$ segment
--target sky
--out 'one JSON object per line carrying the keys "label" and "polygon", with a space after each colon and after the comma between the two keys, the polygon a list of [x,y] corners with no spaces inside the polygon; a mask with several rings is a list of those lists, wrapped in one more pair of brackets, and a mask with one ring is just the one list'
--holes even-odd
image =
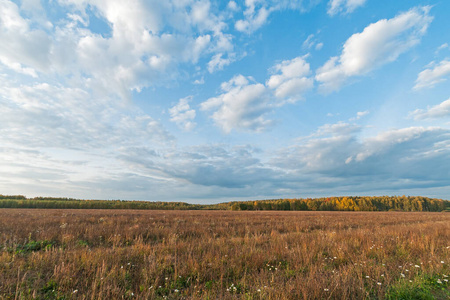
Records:
{"label": "sky", "polygon": [[66,197],[86,199],[113,199],[215,203],[223,201],[353,195],[417,195],[450,199],[450,1],[328,0],[260,0],[230,1],[194,0],[84,0],[18,1],[0,0],[0,194],[11,195]]}

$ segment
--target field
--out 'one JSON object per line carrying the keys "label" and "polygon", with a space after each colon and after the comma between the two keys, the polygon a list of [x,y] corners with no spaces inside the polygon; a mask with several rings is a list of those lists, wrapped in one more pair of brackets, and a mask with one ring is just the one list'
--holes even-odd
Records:
{"label": "field", "polygon": [[181,211],[0,209],[0,299],[294,299],[448,299],[450,292],[448,280],[450,275],[450,213],[400,212],[293,212],[271,211]]}

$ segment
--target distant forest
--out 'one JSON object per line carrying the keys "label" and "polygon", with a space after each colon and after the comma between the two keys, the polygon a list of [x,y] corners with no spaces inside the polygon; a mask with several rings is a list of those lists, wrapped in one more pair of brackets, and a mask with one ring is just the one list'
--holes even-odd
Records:
{"label": "distant forest", "polygon": [[358,196],[338,197],[295,199],[282,199],[266,200],[231,202],[207,205],[195,204],[190,204],[182,202],[160,202],[138,201],[112,200],[83,200],[68,198],[61,198],[41,197],[29,198],[19,195],[0,195],[0,208],[33,208],[56,209],[139,209],[162,210],[272,210],[295,211],[428,211],[432,212],[445,211],[450,211],[450,201],[439,199],[417,196]]}

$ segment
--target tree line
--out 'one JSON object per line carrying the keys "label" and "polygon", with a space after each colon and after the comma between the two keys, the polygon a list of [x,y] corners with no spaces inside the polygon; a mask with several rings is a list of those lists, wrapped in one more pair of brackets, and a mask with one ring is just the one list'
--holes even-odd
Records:
{"label": "tree line", "polygon": [[348,197],[336,197],[318,198],[296,199],[284,199],[268,200],[245,202],[236,202],[230,203],[232,210],[272,210],[313,211],[435,211],[443,211],[450,208],[450,201],[439,199],[417,196],[352,196]]}
{"label": "tree line", "polygon": [[283,199],[231,202],[210,205],[192,204],[181,202],[161,202],[139,201],[111,200],[82,200],[70,198],[37,197],[33,198],[27,198],[21,195],[0,195],[0,208],[28,208],[61,209],[139,209],[162,210],[199,210],[203,209],[210,210],[272,210],[295,211],[428,211],[432,212],[450,210],[450,201],[440,199],[417,196],[352,196],[297,199]]}

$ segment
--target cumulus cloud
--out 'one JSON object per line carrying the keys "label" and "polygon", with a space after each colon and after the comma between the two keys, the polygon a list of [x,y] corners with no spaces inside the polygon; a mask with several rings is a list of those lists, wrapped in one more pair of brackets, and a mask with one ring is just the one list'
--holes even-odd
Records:
{"label": "cumulus cloud", "polygon": [[274,89],[274,95],[279,99],[287,99],[292,102],[294,102],[301,98],[302,94],[313,87],[313,79],[309,77],[310,73],[310,66],[304,59],[304,57],[297,57],[291,60],[286,60],[276,65],[272,69],[273,75],[267,80],[266,84],[269,88]]}
{"label": "cumulus cloud", "polygon": [[0,45],[0,62],[17,72],[29,75],[33,77],[37,77],[36,71],[44,71],[49,69],[49,53],[51,46],[51,41],[43,29],[31,27],[31,22],[20,15],[19,7],[15,3],[8,1],[2,1],[0,4],[0,35],[1,44]]}
{"label": "cumulus cloud", "polygon": [[268,17],[271,12],[271,9],[267,9],[265,1],[251,0],[246,0],[245,3],[246,8],[244,12],[245,19],[239,20],[235,23],[235,27],[238,31],[250,33],[256,30],[266,23]]}
{"label": "cumulus cloud", "polygon": [[271,75],[264,85],[259,83],[254,82],[253,78],[241,75],[237,75],[229,81],[222,83],[221,88],[223,93],[217,97],[211,98],[201,104],[202,111],[214,111],[212,118],[218,126],[222,128],[226,133],[230,133],[232,129],[240,129],[256,131],[261,131],[265,129],[274,122],[267,119],[266,115],[276,107],[295,102],[302,98],[303,94],[308,90],[312,89],[314,82],[313,78],[307,76],[311,74],[309,63],[305,62],[305,57],[297,57],[290,60],[286,60],[274,66],[270,69]]}
{"label": "cumulus cloud", "polygon": [[426,69],[418,74],[414,88],[416,90],[424,88],[430,88],[434,87],[438,83],[446,81],[450,74],[450,60],[444,59],[438,64]]}
{"label": "cumulus cloud", "polygon": [[228,8],[233,11],[237,11],[239,8],[236,2],[234,1],[229,1],[227,5],[227,9]]}
{"label": "cumulus cloud", "polygon": [[[0,17],[0,62],[15,72],[29,75],[36,78],[39,71],[47,76],[67,75],[77,80],[76,85],[91,89],[101,95],[119,95],[130,100],[132,90],[139,91],[144,88],[164,84],[178,76],[179,65],[197,64],[200,58],[214,56],[216,64],[208,67],[215,69],[223,68],[234,59],[232,36],[224,32],[227,26],[219,12],[212,10],[210,1],[180,2],[175,1],[151,2],[137,0],[128,2],[116,1],[99,2],[95,0],[82,1],[74,0],[67,0],[56,3],[67,14],[54,24],[48,22],[45,15],[34,2],[24,2],[20,7],[12,1],[4,1],[0,3],[2,13]],[[94,17],[104,21],[105,27],[109,27],[110,32],[105,34],[92,31],[90,25],[90,19]]]}
{"label": "cumulus cloud", "polygon": [[418,109],[410,113],[410,117],[411,115],[415,120],[432,119],[447,117],[450,117],[450,99],[448,99],[437,105],[430,107],[429,107],[425,110],[421,109]]}
{"label": "cumulus cloud", "polygon": [[171,118],[170,120],[175,123],[180,127],[187,131],[191,130],[197,125],[193,121],[196,115],[196,111],[190,108],[189,103],[192,99],[192,96],[188,96],[190,97],[183,98],[179,100],[178,104],[169,109],[169,111]]}
{"label": "cumulus cloud", "polygon": [[422,36],[426,31],[433,18],[429,14],[430,7],[416,7],[391,19],[384,19],[369,25],[360,33],[353,34],[344,44],[342,52],[340,56],[331,58],[321,67],[316,72],[316,80],[320,82],[320,89],[324,92],[336,91],[351,77],[363,75],[382,65],[396,60],[400,55],[419,43]]}
{"label": "cumulus cloud", "polygon": [[347,14],[352,12],[357,8],[365,4],[366,0],[330,0],[328,4],[328,8],[327,13],[332,16],[340,13]]}
{"label": "cumulus cloud", "polygon": [[221,88],[223,93],[217,97],[211,98],[201,104],[201,110],[206,111],[214,111],[211,117],[215,122],[224,132],[229,133],[232,129],[244,130],[261,131],[268,127],[272,122],[266,119],[265,115],[269,110],[269,99],[266,92],[266,87],[262,84],[258,83],[254,83],[252,78],[241,75],[237,75],[229,81],[222,84]]}

